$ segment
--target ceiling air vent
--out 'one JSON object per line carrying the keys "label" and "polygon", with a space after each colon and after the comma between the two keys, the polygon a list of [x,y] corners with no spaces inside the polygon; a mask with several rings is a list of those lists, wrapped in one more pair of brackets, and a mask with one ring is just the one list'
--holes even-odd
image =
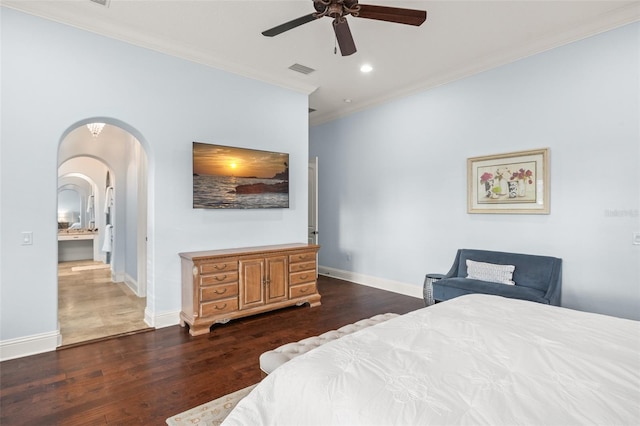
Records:
{"label": "ceiling air vent", "polygon": [[315,69],[314,69],[297,63],[290,66],[289,69],[306,75],[311,73],[315,71]]}
{"label": "ceiling air vent", "polygon": [[110,3],[110,0],[88,0],[90,1],[97,4],[105,7],[109,7]]}

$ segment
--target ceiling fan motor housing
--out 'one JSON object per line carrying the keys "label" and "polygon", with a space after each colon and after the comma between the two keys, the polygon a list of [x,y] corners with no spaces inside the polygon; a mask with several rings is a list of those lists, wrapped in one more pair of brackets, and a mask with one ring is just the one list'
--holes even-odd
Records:
{"label": "ceiling fan motor housing", "polygon": [[314,0],[314,7],[317,12],[316,17],[321,18],[319,17],[328,16],[335,19],[344,17],[350,14],[357,17],[360,8],[358,4],[358,0]]}

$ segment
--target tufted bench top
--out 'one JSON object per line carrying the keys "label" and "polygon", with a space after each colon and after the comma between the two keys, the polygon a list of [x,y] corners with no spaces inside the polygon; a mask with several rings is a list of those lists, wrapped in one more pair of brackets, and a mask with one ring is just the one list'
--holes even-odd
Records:
{"label": "tufted bench top", "polygon": [[310,337],[293,343],[289,343],[261,354],[259,360],[260,364],[260,368],[264,373],[269,374],[282,364],[319,346],[330,341],[335,340],[345,335],[353,333],[359,330],[388,320],[398,316],[398,314],[390,313],[381,314],[346,325],[336,330],[332,330],[317,336]]}

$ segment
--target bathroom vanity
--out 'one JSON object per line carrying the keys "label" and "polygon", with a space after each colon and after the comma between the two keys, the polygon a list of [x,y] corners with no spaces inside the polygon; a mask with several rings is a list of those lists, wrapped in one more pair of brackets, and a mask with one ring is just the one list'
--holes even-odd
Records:
{"label": "bathroom vanity", "polygon": [[58,232],[58,261],[90,260],[94,260],[94,245],[97,239],[98,233],[94,231],[86,230],[62,230]]}

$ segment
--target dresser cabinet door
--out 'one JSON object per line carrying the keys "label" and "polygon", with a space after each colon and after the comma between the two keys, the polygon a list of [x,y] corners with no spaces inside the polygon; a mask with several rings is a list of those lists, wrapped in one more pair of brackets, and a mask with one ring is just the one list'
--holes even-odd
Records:
{"label": "dresser cabinet door", "polygon": [[288,260],[287,256],[273,256],[273,257],[250,259],[239,259],[239,268],[240,300],[239,310],[248,309],[258,306],[281,301],[288,299],[288,283],[289,279],[288,266]]}
{"label": "dresser cabinet door", "polygon": [[270,257],[265,259],[267,267],[266,285],[267,295],[266,303],[272,303],[288,299],[288,281],[289,277],[288,270],[288,261],[287,256],[278,256],[276,257]]}
{"label": "dresser cabinet door", "polygon": [[242,310],[264,305],[265,303],[265,261],[262,257],[257,259],[241,259],[239,262],[239,285],[240,289],[239,300],[239,309]]}

